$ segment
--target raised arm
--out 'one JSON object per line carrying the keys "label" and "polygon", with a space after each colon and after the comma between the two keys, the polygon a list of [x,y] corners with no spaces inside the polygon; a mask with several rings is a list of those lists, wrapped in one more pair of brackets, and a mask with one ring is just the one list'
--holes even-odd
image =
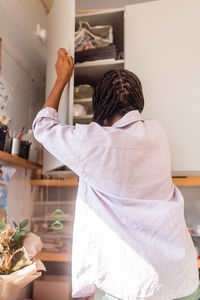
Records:
{"label": "raised arm", "polygon": [[71,76],[73,72],[73,69],[74,65],[72,56],[64,49],[62,48],[57,52],[58,58],[57,56],[57,61],[55,66],[57,75],[57,79],[56,80],[53,88],[44,105],[43,108],[50,107],[54,108],[54,109],[58,110],[58,108],[61,96],[64,88]]}
{"label": "raised arm", "polygon": [[71,125],[60,125],[58,117],[58,112],[57,112],[61,96],[64,88],[71,76],[73,71],[73,60],[71,55],[69,55],[65,49],[60,49],[58,52],[58,56],[57,61],[55,66],[56,68],[57,78],[54,86],[44,105],[42,110],[39,111],[33,123],[33,130],[35,138],[53,155],[62,162],[69,167],[79,175],[80,174],[82,153],[81,154],[82,145],[83,147],[82,127],[78,128]]}

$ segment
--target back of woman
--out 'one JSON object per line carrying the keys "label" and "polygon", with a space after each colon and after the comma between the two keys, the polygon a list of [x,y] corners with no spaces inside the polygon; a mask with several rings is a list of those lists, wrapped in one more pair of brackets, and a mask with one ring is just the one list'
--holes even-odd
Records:
{"label": "back of woman", "polygon": [[76,205],[73,238],[72,271],[73,297],[87,297],[91,296],[97,299],[130,299],[169,300],[189,296],[183,299],[197,299],[198,275],[196,255],[184,218],[184,203],[181,193],[172,183],[170,165],[170,154],[167,139],[159,123],[154,120],[143,120],[141,115],[144,105],[144,101],[141,84],[136,75],[126,70],[112,70],[108,72],[100,79],[95,88],[93,98],[93,108],[94,114],[93,121],[88,125],[80,125],[72,126],[59,124],[57,109],[62,91],[70,77],[73,69],[72,58],[62,48],[58,53],[58,59],[56,67],[58,77],[54,87],[45,104],[44,109],[39,112],[33,124],[35,136],[44,146],[47,150],[77,173],[80,177]]}
{"label": "back of woman", "polygon": [[169,200],[173,192],[174,188],[171,177],[170,162],[170,154],[167,139],[159,123],[154,120],[143,120],[141,115],[138,110],[131,110],[125,116],[110,127],[103,127],[93,122],[81,130],[84,131],[86,141],[79,151],[83,162],[83,170],[82,174],[89,184],[99,190],[106,194],[121,196],[127,198],[132,198],[156,200]]}
{"label": "back of woman", "polygon": [[[80,152],[83,163],[80,179],[76,207],[73,244],[73,268],[74,296],[86,296],[94,292],[91,283],[109,294],[121,299],[142,299],[163,300],[179,298],[185,292],[189,294],[197,288],[198,284],[197,263],[193,245],[184,220],[184,205],[182,196],[177,188],[173,184],[171,179],[169,150],[166,137],[158,122],[153,120],[143,120],[139,112],[135,110],[128,113],[109,128],[93,123],[85,127],[87,139],[86,143]],[[87,294],[81,294],[80,286],[86,286]]]}

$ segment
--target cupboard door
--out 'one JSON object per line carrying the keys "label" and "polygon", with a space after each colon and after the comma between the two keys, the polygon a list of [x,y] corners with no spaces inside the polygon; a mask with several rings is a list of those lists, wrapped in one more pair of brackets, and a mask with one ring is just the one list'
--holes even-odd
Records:
{"label": "cupboard door", "polygon": [[[46,96],[47,98],[50,92],[53,87],[56,77],[55,65],[57,57],[57,52],[59,48],[66,48],[70,53],[74,54],[74,33],[75,11],[75,1],[55,0],[52,8],[50,13],[48,17],[48,29],[47,52],[47,60],[46,83]],[[58,112],[59,116],[59,119],[62,124],[72,123],[73,92],[73,79],[72,77],[67,86],[64,90],[61,99]],[[44,149],[43,171],[46,172],[56,169],[64,165]]]}
{"label": "cupboard door", "polygon": [[200,161],[199,157],[200,149],[200,90],[199,86],[200,70],[200,0],[168,0],[166,1],[154,1],[146,3],[132,5],[125,7],[125,68],[135,73],[141,80],[143,87],[145,102],[144,116],[148,118],[154,118],[159,120],[166,131],[170,145],[172,157],[172,167],[173,175],[194,175],[200,173]]}

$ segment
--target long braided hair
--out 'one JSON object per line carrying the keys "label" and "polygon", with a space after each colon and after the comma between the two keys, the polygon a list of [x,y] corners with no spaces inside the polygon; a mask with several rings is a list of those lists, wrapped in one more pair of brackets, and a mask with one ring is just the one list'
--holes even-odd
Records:
{"label": "long braided hair", "polygon": [[117,113],[123,116],[128,112],[132,110],[137,110],[142,111],[144,106],[144,100],[141,83],[139,79],[136,75],[129,71],[124,69],[119,69],[117,70],[111,70],[105,73],[101,79],[97,83],[95,87],[92,102],[92,107],[94,112],[93,121],[101,125],[104,125],[104,120],[112,116]]}

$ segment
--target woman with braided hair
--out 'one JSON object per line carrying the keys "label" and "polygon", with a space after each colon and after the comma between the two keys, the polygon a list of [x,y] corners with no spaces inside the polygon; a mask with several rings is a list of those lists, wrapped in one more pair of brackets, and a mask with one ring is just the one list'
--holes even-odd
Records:
{"label": "woman with braided hair", "polygon": [[144,105],[144,101],[141,83],[137,76],[126,70],[112,70],[106,73],[96,84],[92,101],[94,114],[91,124],[62,125],[59,123],[57,111],[62,92],[73,72],[73,59],[65,49],[59,49],[56,66],[57,78],[54,86],[43,108],[37,115],[33,123],[33,128],[36,139],[43,144],[49,152],[79,175],[79,184],[76,203],[73,237],[72,266],[72,296],[76,298],[101,300],[116,299],[131,300],[146,299],[151,300],[198,299],[198,271],[195,250],[184,219],[184,202],[181,193],[174,185],[171,178],[170,161],[170,154],[166,135],[158,122],[154,120],[143,120],[141,115]]}
{"label": "woman with braided hair", "polygon": [[121,117],[130,111],[137,110],[141,113],[143,109],[144,105],[144,100],[142,91],[142,87],[140,81],[136,75],[126,70],[122,69],[123,70],[111,70],[104,74],[104,76],[100,79],[96,85],[93,96],[93,102],[92,100],[94,114],[93,121],[101,125],[110,125],[106,123],[110,117],[117,115]]}

